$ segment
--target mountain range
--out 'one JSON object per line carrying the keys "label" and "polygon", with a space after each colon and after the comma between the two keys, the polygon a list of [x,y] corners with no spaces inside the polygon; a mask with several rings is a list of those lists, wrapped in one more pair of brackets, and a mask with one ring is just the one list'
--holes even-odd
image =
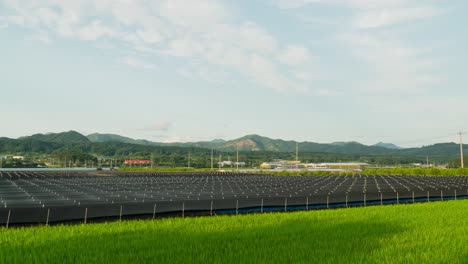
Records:
{"label": "mountain range", "polygon": [[[233,140],[224,140],[216,139],[212,141],[191,142],[183,143],[170,143],[154,142],[142,139],[135,139],[114,134],[103,134],[95,133],[86,136],[74,131],[59,133],[37,134],[31,136],[18,138],[17,141],[33,143],[38,144],[38,142],[49,142],[55,144],[82,144],[86,145],[93,144],[124,144],[144,146],[149,148],[154,147],[168,147],[210,149],[216,149],[214,151],[235,152],[238,146],[240,151],[259,152],[284,152],[295,153],[297,144],[300,152],[360,155],[380,155],[424,157],[429,156],[445,157],[449,158],[459,156],[459,148],[457,144],[453,143],[443,143],[417,148],[401,148],[393,144],[381,142],[371,146],[365,145],[358,142],[337,142],[326,144],[322,143],[289,141],[280,139],[273,139],[257,135],[249,135]],[[0,138],[6,143],[11,145],[15,143],[15,139]],[[0,152],[2,149],[2,144],[0,139]]]}
{"label": "mountain range", "polygon": [[389,149],[393,150],[402,148],[390,143],[379,143],[375,145],[369,146],[356,142],[336,142],[328,144],[309,142],[305,142],[287,141],[279,139],[273,139],[253,134],[232,140],[228,140],[216,139],[211,141],[207,141],[180,143],[168,143],[154,142],[142,139],[134,139],[114,134],[105,134],[93,133],[86,137],[92,142],[118,142],[151,146],[176,146],[183,147],[212,148],[225,151],[235,151],[238,146],[240,151],[262,151],[285,152],[295,152],[297,143],[301,152],[307,152],[343,153],[369,152],[377,154],[381,154],[385,152]]}

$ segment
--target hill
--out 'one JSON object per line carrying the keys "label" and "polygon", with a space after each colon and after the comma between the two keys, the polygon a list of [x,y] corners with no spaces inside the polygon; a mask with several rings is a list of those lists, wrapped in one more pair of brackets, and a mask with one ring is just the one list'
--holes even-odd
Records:
{"label": "hill", "polygon": [[378,143],[373,145],[373,146],[386,148],[389,149],[396,149],[398,150],[403,149],[403,148],[391,143],[388,143],[380,142]]}
{"label": "hill", "polygon": [[236,139],[222,142],[215,142],[211,141],[207,142],[185,143],[172,143],[169,145],[175,145],[183,147],[190,146],[205,148],[213,148],[224,151],[235,152],[238,145],[240,151],[259,151],[282,152],[295,152],[297,143],[300,152],[328,153],[341,154],[381,155],[395,154],[395,150],[390,150],[386,148],[375,146],[369,146],[356,142],[337,142],[329,144],[324,143],[306,142],[288,141],[280,139],[273,139],[253,134]]}
{"label": "hill", "polygon": [[153,145],[158,145],[157,143],[142,139],[134,139],[114,134],[103,134],[95,133],[87,136],[88,140],[92,142],[117,142],[133,144],[145,145],[149,146]]}
{"label": "hill", "polygon": [[90,143],[90,140],[85,136],[75,131],[67,131],[69,132],[55,133],[41,134],[37,134],[30,136],[18,138],[21,140],[27,140],[47,142],[62,143]]}

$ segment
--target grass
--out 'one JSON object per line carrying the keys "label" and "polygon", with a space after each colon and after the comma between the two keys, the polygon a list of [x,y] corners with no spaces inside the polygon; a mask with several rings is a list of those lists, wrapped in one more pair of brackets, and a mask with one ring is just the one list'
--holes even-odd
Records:
{"label": "grass", "polygon": [[381,206],[289,213],[277,213],[189,218],[169,218],[152,221],[128,221],[96,224],[65,226],[41,226],[10,229],[0,228],[0,262],[5,263],[468,263],[468,201],[450,201],[408,205]]}

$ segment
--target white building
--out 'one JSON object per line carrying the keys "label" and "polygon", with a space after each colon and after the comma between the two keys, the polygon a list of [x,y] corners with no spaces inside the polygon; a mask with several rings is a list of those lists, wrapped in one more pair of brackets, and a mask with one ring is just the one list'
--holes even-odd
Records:
{"label": "white building", "polygon": [[218,162],[218,166],[224,167],[225,166],[244,166],[247,164],[244,162],[235,162],[228,160],[229,161],[224,161]]}

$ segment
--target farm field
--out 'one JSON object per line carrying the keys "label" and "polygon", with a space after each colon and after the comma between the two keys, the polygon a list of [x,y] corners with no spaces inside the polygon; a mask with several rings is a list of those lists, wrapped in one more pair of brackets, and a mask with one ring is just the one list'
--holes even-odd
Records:
{"label": "farm field", "polygon": [[78,172],[10,171],[0,173],[0,224],[4,226],[58,223],[63,222],[89,222],[115,220],[129,218],[153,218],[169,215],[176,216],[230,214],[270,211],[285,211],[375,205],[421,202],[439,200],[451,200],[468,198],[468,177],[425,177],[403,176],[363,175],[342,176],[332,175],[304,177],[300,176],[281,176],[211,172],[189,173],[100,172]]}
{"label": "farm field", "polygon": [[194,263],[468,263],[468,201],[458,201],[435,202],[406,205],[395,205],[284,213],[249,214],[236,216],[222,216],[187,218],[172,218],[75,225],[39,226],[7,229],[0,228],[0,263],[185,263],[189,262]]}

